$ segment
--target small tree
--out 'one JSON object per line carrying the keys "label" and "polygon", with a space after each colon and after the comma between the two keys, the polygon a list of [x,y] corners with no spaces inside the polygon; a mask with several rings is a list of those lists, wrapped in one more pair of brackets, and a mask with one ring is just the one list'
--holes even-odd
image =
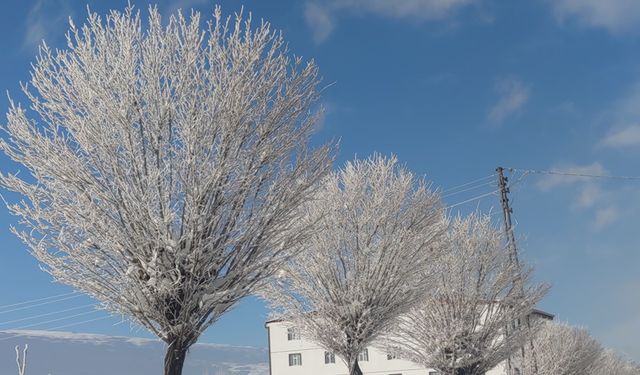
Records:
{"label": "small tree", "polygon": [[28,344],[25,344],[24,348],[21,353],[18,345],[15,348],[16,358],[16,362],[18,369],[18,375],[25,375],[26,373],[27,356]]}
{"label": "small tree", "polygon": [[589,375],[640,375],[640,366],[625,359],[611,350],[603,350],[600,356],[596,360],[592,370],[590,371]]}
{"label": "small tree", "polygon": [[406,314],[388,334],[388,345],[398,348],[400,355],[430,368],[434,368],[444,374],[465,375],[479,375],[496,366],[523,345],[528,337],[530,330],[519,324],[531,313],[534,306],[544,293],[545,287],[527,285],[530,273],[510,260],[508,251],[504,246],[502,232],[491,224],[490,217],[475,214],[465,218],[452,219],[444,245],[446,252],[439,269],[435,291],[419,305]]}
{"label": "small tree", "polygon": [[[525,374],[550,375],[580,375],[591,374],[598,360],[603,352],[602,346],[583,329],[572,327],[562,323],[546,322],[536,335],[534,340],[535,364],[530,360],[524,360]],[[605,374],[613,374],[607,370]]]}
{"label": "small tree", "polygon": [[302,226],[317,223],[317,231],[305,242],[303,251],[283,268],[278,279],[265,293],[279,314],[288,321],[300,328],[302,334],[344,359],[351,375],[362,374],[358,362],[358,356],[383,330],[424,297],[426,291],[431,287],[429,271],[440,256],[438,243],[444,228],[443,211],[437,194],[429,190],[425,182],[417,179],[407,170],[398,166],[396,159],[376,156],[367,160],[351,162],[326,180],[313,201],[304,206],[305,216]]}
{"label": "small tree", "polygon": [[306,145],[318,116],[311,110],[317,98],[317,67],[298,58],[290,60],[282,37],[264,21],[253,31],[250,20],[222,20],[219,7],[207,31],[200,29],[200,14],[192,11],[189,21],[179,13],[163,23],[157,8],[150,8],[147,26],[143,27],[139,13],[129,8],[124,12],[111,11],[104,23],[97,14],[90,14],[87,24],[78,29],[71,23],[67,50],[53,51],[43,44],[29,84],[22,87],[31,104],[31,112],[12,102],[1,148],[26,174],[4,174],[0,181],[4,188],[20,194],[24,199],[8,206],[27,230],[13,229],[56,280],[86,292],[115,313],[128,315],[166,342],[165,375],[180,375],[187,350],[210,325],[263,282],[306,239],[311,228],[300,224],[298,207],[308,199],[316,183],[331,169],[328,148],[308,152]]}

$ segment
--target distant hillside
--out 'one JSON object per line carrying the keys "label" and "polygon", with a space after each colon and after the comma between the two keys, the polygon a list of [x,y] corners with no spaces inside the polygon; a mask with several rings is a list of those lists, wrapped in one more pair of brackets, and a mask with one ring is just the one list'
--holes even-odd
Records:
{"label": "distant hillside", "polygon": [[[161,375],[164,351],[162,342],[148,339],[62,332],[34,331],[0,331],[0,375],[17,375],[14,346],[29,344],[27,374],[34,375]],[[188,355],[185,366],[184,375],[268,375],[268,355],[266,349],[214,344],[195,344]]]}

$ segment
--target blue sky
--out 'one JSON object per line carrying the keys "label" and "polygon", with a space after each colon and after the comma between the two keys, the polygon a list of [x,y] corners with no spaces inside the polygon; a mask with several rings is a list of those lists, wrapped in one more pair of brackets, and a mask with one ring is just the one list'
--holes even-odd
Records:
{"label": "blue sky", "polygon": [[[403,163],[444,190],[494,173],[495,166],[625,176],[640,176],[640,3],[634,0],[525,0],[503,1],[481,0],[405,0],[396,2],[382,0],[225,1],[221,2],[225,13],[237,11],[242,4],[258,18],[264,18],[283,31],[293,53],[316,60],[327,85],[322,101],[327,111],[314,142],[341,138],[337,165],[356,156],[365,157],[374,152],[395,153]],[[606,345],[640,361],[640,254],[637,234],[640,199],[640,180],[568,177],[514,172],[512,195],[516,229],[524,259],[536,268],[536,278],[554,286],[540,306],[564,321],[587,328]],[[29,66],[43,37],[50,45],[62,47],[69,14],[80,24],[86,14],[85,6],[73,0],[4,2],[0,18],[0,88],[19,98],[19,81],[28,79]],[[16,220],[0,209],[1,270],[0,275],[0,306],[66,292],[70,289],[53,283],[7,229]],[[249,298],[204,334],[201,341],[260,346],[266,346],[264,323],[268,312],[260,301]],[[24,317],[79,307],[92,301],[80,297],[19,311],[0,314],[0,330],[86,312],[82,308],[21,323],[2,323]],[[90,322],[67,329],[119,335],[147,335],[144,331],[114,318]],[[214,5],[209,1],[183,0],[158,3],[164,14],[179,8],[196,8],[209,15]],[[464,213],[479,208],[498,212],[498,197],[490,195],[455,207]],[[487,183],[472,190],[443,197],[450,206],[492,191],[495,187]],[[42,329],[102,317],[100,312],[32,327]],[[122,8],[126,1],[92,2],[91,9],[104,13],[109,7]],[[0,160],[2,169],[13,168],[3,156]],[[148,3],[133,0],[134,4],[145,9]],[[7,109],[7,98],[2,96],[0,107]]]}

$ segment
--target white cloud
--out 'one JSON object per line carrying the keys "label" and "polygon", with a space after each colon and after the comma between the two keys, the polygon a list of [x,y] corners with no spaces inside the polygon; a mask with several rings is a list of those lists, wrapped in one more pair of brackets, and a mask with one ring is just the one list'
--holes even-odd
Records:
{"label": "white cloud", "polygon": [[636,80],[630,86],[626,93],[616,100],[607,106],[600,116],[599,122],[607,125],[608,130],[597,143],[597,147],[616,148],[622,148],[640,145],[640,80]]}
{"label": "white cloud", "polygon": [[557,165],[551,168],[552,171],[556,171],[569,174],[549,174],[540,179],[537,184],[538,188],[544,191],[549,191],[557,187],[573,185],[577,183],[590,181],[589,177],[579,176],[577,175],[606,175],[607,173],[606,169],[598,162],[587,165],[583,165],[563,164]]}
{"label": "white cloud", "polygon": [[573,20],[582,26],[589,27],[601,28],[615,34],[640,30],[640,1],[636,0],[549,0],[555,14],[559,21]]}
{"label": "white cloud", "polygon": [[509,77],[499,79],[496,84],[496,90],[499,96],[497,101],[489,111],[487,117],[490,122],[497,125],[501,124],[505,119],[521,110],[528,100],[530,95],[530,91],[529,87],[516,77],[511,76]]}
{"label": "white cloud", "polygon": [[[169,15],[176,14],[178,10],[182,10],[182,14],[189,15],[192,8],[196,8],[209,2],[206,0],[175,0],[169,4],[164,13],[168,16]],[[210,5],[210,11],[213,12],[213,5]]]}
{"label": "white cloud", "polygon": [[64,1],[50,1],[38,0],[30,9],[27,15],[25,25],[25,32],[23,40],[23,49],[30,51],[36,49],[46,38],[51,42],[51,38],[59,38],[63,37],[66,30],[66,23],[72,12],[70,6]]}
{"label": "white cloud", "polygon": [[604,146],[610,147],[617,148],[628,146],[635,146],[640,145],[640,125],[633,125],[625,128],[614,131],[605,137],[601,143]]}
{"label": "white cloud", "polygon": [[571,206],[578,209],[585,210],[593,215],[591,224],[594,230],[598,231],[616,222],[620,215],[619,207],[622,207],[618,197],[625,195],[618,190],[603,189],[600,180],[587,175],[608,175],[607,171],[598,161],[587,165],[563,164],[559,164],[549,169],[563,174],[549,174],[545,175],[537,182],[537,186],[541,191],[548,192],[558,188],[563,188],[574,189],[570,192],[574,192]]}
{"label": "white cloud", "polygon": [[403,18],[407,17],[427,20],[443,18],[449,15],[454,11],[462,7],[470,4],[474,2],[473,0],[407,0],[399,1],[377,0],[337,0],[333,2],[340,8],[350,8],[361,11],[365,11],[388,17]]}
{"label": "white cloud", "polygon": [[582,208],[588,208],[594,206],[597,202],[602,196],[602,192],[600,188],[594,184],[588,183],[583,188],[580,194],[577,199],[577,207]]}
{"label": "white cloud", "polygon": [[334,28],[334,22],[332,16],[326,7],[321,6],[313,2],[307,2],[305,6],[304,14],[306,22],[311,29],[313,36],[313,40],[317,43],[321,43],[329,37]]}
{"label": "white cloud", "polygon": [[400,1],[378,0],[344,0],[316,1],[306,2],[304,12],[305,20],[312,31],[314,40],[318,43],[325,41],[334,30],[338,14],[342,12],[361,14],[373,14],[383,17],[402,19],[411,19],[421,21],[439,20],[447,18],[460,9],[480,0],[404,0]]}
{"label": "white cloud", "polygon": [[603,229],[605,227],[610,225],[616,221],[618,217],[618,211],[614,206],[609,206],[609,207],[598,209],[596,212],[594,226],[597,230]]}

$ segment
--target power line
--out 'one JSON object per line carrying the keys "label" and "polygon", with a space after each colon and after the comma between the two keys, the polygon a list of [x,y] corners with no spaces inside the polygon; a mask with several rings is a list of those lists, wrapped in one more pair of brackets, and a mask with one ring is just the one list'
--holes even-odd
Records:
{"label": "power line", "polygon": [[80,322],[72,323],[55,327],[54,327],[48,330],[50,331],[56,330],[58,329],[65,328],[82,324],[95,321],[107,319],[112,318],[112,316],[102,316],[104,317],[100,317],[82,321]]}
{"label": "power line", "polygon": [[471,185],[475,183],[484,181],[488,179],[491,179],[497,175],[495,173],[484,177],[473,180],[463,184],[446,189],[441,192],[441,194],[444,194],[457,189],[465,187]]}
{"label": "power line", "polygon": [[[100,317],[86,320],[53,327],[49,329],[41,330],[42,331],[49,332],[64,328],[66,328],[83,324],[95,321],[97,321],[111,318],[111,316],[102,316],[104,317]],[[27,336],[31,333],[24,333],[15,335],[9,337],[1,338],[0,341],[10,340],[15,338],[25,336]]]}
{"label": "power line", "polygon": [[50,323],[66,320],[77,317],[91,314],[101,311],[99,310],[95,310],[95,309],[90,311],[72,315],[54,319],[42,322],[33,323],[19,327],[11,329],[12,330],[21,330]]}
{"label": "power line", "polygon": [[63,297],[79,293],[77,291],[73,291],[73,292],[56,295],[37,299],[6,305],[0,306],[0,310],[1,309],[18,306],[46,300],[56,298]]}
{"label": "power line", "polygon": [[494,195],[499,192],[499,189],[483,194],[474,197],[445,207],[445,209],[449,209],[464,204],[483,198],[492,195]]}
{"label": "power line", "polygon": [[0,322],[0,326],[23,321],[28,320],[30,320],[42,317],[54,315],[62,313],[76,310],[92,306],[97,306],[97,304],[86,304],[88,305],[84,305],[66,309],[47,313],[12,320],[3,322]]}
{"label": "power line", "polygon": [[73,293],[73,295],[67,297],[49,301],[39,303],[30,305],[7,310],[3,311],[0,311],[0,315],[1,314],[12,312],[19,311],[49,304],[63,301],[75,298],[82,296],[82,294],[78,293]]}
{"label": "power line", "polygon": [[504,168],[512,172],[518,171],[521,172],[538,174],[557,175],[576,177],[581,177],[598,178],[609,179],[632,180],[640,180],[640,176],[631,176],[609,175],[597,174],[583,173],[571,172],[567,171],[547,170],[521,169],[517,168]]}
{"label": "power line", "polygon": [[469,187],[458,191],[454,191],[454,192],[442,195],[441,198],[443,198],[454,195],[473,190],[478,189],[478,188],[490,185],[494,185],[495,181],[489,181],[484,183]]}

